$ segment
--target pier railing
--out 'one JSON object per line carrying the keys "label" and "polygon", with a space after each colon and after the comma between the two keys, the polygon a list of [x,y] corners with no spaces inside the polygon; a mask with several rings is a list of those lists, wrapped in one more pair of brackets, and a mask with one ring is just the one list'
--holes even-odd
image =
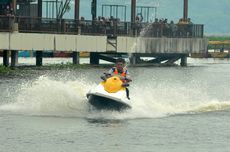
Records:
{"label": "pier railing", "polygon": [[159,23],[149,23],[137,22],[133,23],[129,22],[121,22],[115,19],[111,20],[97,20],[93,21],[89,20],[84,20],[62,19],[44,18],[40,18],[16,16],[0,16],[0,32],[6,31],[11,32],[16,23],[19,32],[30,33],[49,33],[70,34],[93,35],[102,35],[125,36],[132,36],[155,37],[170,37],[174,38],[182,37],[186,38],[197,37],[203,37],[203,31],[204,27],[200,24],[181,24]]}

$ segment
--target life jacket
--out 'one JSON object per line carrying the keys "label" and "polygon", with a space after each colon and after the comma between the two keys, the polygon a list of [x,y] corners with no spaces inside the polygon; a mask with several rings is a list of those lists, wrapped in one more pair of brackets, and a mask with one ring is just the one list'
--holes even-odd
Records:
{"label": "life jacket", "polygon": [[123,76],[124,78],[126,76],[127,70],[123,68],[123,72],[120,74],[119,73],[117,68],[115,66],[113,69],[115,75],[119,75]]}

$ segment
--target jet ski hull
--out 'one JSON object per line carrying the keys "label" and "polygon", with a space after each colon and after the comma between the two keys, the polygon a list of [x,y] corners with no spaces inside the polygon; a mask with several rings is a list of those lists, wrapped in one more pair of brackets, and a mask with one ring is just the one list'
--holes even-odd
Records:
{"label": "jet ski hull", "polygon": [[131,107],[131,106],[122,101],[121,100],[110,97],[105,96],[97,94],[88,94],[88,102],[94,107],[99,110],[110,110],[121,111],[126,109],[130,109]]}
{"label": "jet ski hull", "polygon": [[118,76],[114,76],[112,77],[111,77],[102,82],[93,89],[92,89],[87,93],[88,103],[92,105],[95,109],[102,110],[110,110],[119,111],[132,108],[131,107],[131,103],[130,100],[127,99],[126,90],[123,86],[123,83]]}

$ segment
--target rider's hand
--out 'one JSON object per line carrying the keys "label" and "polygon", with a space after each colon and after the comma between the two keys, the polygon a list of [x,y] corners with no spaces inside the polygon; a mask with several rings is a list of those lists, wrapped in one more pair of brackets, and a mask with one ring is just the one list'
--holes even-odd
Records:
{"label": "rider's hand", "polygon": [[104,73],[105,77],[108,78],[112,76],[110,73]]}
{"label": "rider's hand", "polygon": [[122,80],[126,80],[126,77],[122,76],[118,77]]}

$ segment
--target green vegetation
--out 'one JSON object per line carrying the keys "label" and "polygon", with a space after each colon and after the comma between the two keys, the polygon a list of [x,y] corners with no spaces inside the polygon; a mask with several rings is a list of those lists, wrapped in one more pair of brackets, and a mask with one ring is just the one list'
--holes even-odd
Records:
{"label": "green vegetation", "polygon": [[230,36],[209,36],[207,37],[209,41],[224,41],[229,40],[230,42]]}
{"label": "green vegetation", "polygon": [[8,67],[6,67],[2,65],[0,65],[0,73],[8,73],[12,70]]}
{"label": "green vegetation", "polygon": [[[216,45],[215,43],[211,44],[208,45],[208,49],[220,49],[218,50],[224,49],[228,49],[229,47],[229,42],[224,44],[222,43],[216,42]],[[222,41],[220,42],[226,41],[230,41],[230,36],[209,36],[211,37],[207,37],[209,41]]]}

